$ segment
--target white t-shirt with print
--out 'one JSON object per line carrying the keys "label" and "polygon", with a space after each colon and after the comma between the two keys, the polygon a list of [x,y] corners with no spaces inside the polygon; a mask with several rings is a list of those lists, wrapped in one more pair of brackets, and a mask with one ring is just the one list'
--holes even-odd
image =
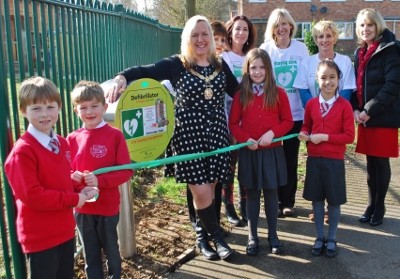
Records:
{"label": "white t-shirt with print", "polygon": [[[221,55],[223,59],[227,64],[239,83],[241,82],[243,74],[243,72],[242,68],[245,60],[245,56],[241,56],[236,54],[232,51],[224,51]],[[225,94],[225,111],[227,119],[229,118],[230,110],[232,104],[232,100],[233,100],[229,95]]]}
{"label": "white t-shirt with print", "polygon": [[[313,97],[318,96],[319,92],[319,87],[317,82],[316,77],[317,68],[321,60],[319,59],[318,54],[314,54],[307,59],[302,62],[300,74],[296,78],[294,85],[296,88],[303,89],[308,89]],[[352,62],[348,56],[337,53],[335,53],[334,61],[338,66],[342,74],[342,78],[340,78],[338,88],[339,92],[344,89],[348,89],[355,90],[356,86],[355,74]]]}
{"label": "white t-shirt with print", "polygon": [[289,100],[293,119],[295,121],[299,121],[304,119],[304,109],[302,105],[298,89],[293,86],[294,81],[299,71],[302,61],[309,57],[308,49],[305,44],[296,40],[292,39],[289,47],[285,49],[281,49],[276,46],[275,41],[271,40],[261,44],[260,48],[268,52],[271,59],[277,85],[285,89]]}
{"label": "white t-shirt with print", "polygon": [[235,77],[236,77],[239,83],[241,82],[242,78],[243,72],[242,68],[245,60],[245,56],[241,56],[237,54],[232,51],[226,51],[222,53],[222,57],[226,63],[227,63]]}

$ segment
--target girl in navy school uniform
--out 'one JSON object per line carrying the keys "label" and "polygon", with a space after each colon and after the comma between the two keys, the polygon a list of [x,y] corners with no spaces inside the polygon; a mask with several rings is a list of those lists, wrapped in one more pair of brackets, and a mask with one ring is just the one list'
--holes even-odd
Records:
{"label": "girl in navy school uniform", "polygon": [[272,143],[272,139],[284,136],[294,126],[288,98],[284,90],[276,85],[274,77],[270,58],[267,52],[261,49],[254,49],[247,53],[243,69],[243,76],[239,92],[234,96],[229,121],[229,129],[238,142],[251,142],[252,144],[239,151],[238,176],[239,183],[246,185],[247,195],[247,210],[249,234],[249,238],[246,250],[247,255],[254,256],[258,254],[259,239],[257,234],[260,205],[261,191],[264,196],[264,205],[268,226],[268,241],[272,253],[277,254],[282,253],[282,245],[278,238],[277,232],[278,200],[277,188],[286,184],[287,176],[284,153],[281,141]]}
{"label": "girl in navy school uniform", "polygon": [[[340,216],[340,205],[346,203],[346,191],[344,157],[346,149],[346,144],[351,144],[354,140],[355,132],[353,112],[350,103],[338,94],[338,85],[341,73],[336,63],[329,58],[319,63],[317,71],[317,80],[320,90],[320,95],[310,100],[306,105],[304,121],[299,137],[301,141],[307,142],[307,149],[308,155],[306,167],[306,175],[303,196],[306,200],[312,201],[317,236],[312,249],[312,255],[317,256],[321,255],[325,249],[326,257],[334,257],[337,253],[336,234]],[[326,238],[324,232],[324,217],[325,199],[328,204],[329,226]]]}

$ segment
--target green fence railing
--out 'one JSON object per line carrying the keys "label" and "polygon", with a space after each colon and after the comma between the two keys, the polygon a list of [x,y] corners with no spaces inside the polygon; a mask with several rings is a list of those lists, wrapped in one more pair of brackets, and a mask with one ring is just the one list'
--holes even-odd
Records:
{"label": "green fence railing", "polygon": [[0,219],[1,246],[0,261],[0,278],[26,278],[25,262],[16,238],[14,221],[15,217],[12,195],[4,173],[3,164],[14,142],[25,130],[26,124],[19,115],[18,110],[17,92],[20,83],[26,78],[37,75],[50,79],[58,86],[63,100],[63,105],[56,131],[64,136],[78,127],[79,123],[72,110],[69,94],[75,84],[82,79],[102,82],[113,77],[115,73],[129,66],[150,63],[179,51],[180,36],[181,30],[161,24],[157,21],[135,12],[127,10],[121,5],[113,5],[98,1],[85,0],[1,0],[0,5],[0,133],[1,162],[0,177],[1,182],[0,201],[1,210]]}

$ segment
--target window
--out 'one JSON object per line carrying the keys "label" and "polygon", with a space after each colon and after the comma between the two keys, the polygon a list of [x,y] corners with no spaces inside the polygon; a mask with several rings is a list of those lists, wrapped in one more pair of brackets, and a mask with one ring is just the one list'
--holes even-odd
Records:
{"label": "window", "polygon": [[288,3],[293,2],[312,2],[312,0],[285,0],[285,2],[290,2]]}
{"label": "window", "polygon": [[354,30],[353,32],[354,27],[354,23],[352,22],[336,22],[336,24],[339,30],[339,38],[337,39],[346,40],[352,40],[354,37]]}
{"label": "window", "polygon": [[305,31],[310,31],[311,29],[311,22],[300,22],[302,23],[297,23],[297,31],[294,37],[297,39],[303,40],[305,36]]}

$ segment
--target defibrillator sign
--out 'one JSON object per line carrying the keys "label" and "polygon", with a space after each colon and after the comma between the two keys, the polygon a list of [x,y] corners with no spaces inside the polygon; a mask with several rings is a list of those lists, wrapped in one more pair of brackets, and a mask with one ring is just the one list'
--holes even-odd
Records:
{"label": "defibrillator sign", "polygon": [[131,160],[137,162],[149,161],[157,159],[165,150],[172,136],[175,123],[173,102],[169,92],[162,84],[155,80],[151,79],[139,79],[130,84],[123,93],[118,102],[115,115],[115,123],[116,127],[120,128],[124,135],[128,145]]}

